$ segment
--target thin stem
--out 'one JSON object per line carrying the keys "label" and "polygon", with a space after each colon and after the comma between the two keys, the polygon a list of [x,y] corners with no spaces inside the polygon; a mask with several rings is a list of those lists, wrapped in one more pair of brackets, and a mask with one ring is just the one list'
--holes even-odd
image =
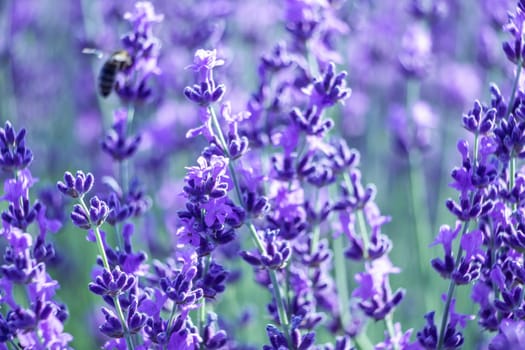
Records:
{"label": "thin stem", "polygon": [[[419,154],[412,150],[409,154],[409,164],[410,189],[415,232],[416,257],[418,270],[423,286],[427,286],[427,258],[426,253],[427,249],[426,245],[431,234],[429,230],[431,226],[428,214],[426,202],[426,194],[424,182],[424,176],[422,172]],[[431,302],[428,293],[422,292],[427,310],[431,308]]]}
{"label": "thin stem", "polygon": [[[101,236],[100,232],[99,227],[91,223],[91,226],[94,227],[94,231],[96,238],[96,243],[103,262],[104,268],[109,271],[111,271],[109,263],[106,255]],[[84,200],[83,196],[82,195],[79,199],[79,203],[84,211],[85,213],[89,213],[89,209]]]}
{"label": "thin stem", "polygon": [[[453,298],[455,287],[456,286],[455,282],[451,277],[450,281],[447,294],[447,298],[446,300],[441,323],[439,337],[437,346],[436,350],[441,350],[443,346],[445,332],[449,314],[450,308],[451,303]],[[459,265],[462,257],[463,249],[459,246],[455,262],[455,266],[454,271]],[[468,229],[470,221],[466,221],[463,225],[464,225],[461,233],[460,238],[465,234]]]}
{"label": "thin stem", "polygon": [[[505,117],[505,121],[510,115],[514,104],[517,88],[521,74],[522,70],[522,60],[520,59],[517,64],[517,70],[512,89],[507,110]],[[509,192],[514,186],[514,178],[516,166],[516,162],[513,150],[511,156],[509,174],[509,187],[510,185]],[[516,209],[516,204],[512,203],[512,208],[514,212]]]}
{"label": "thin stem", "polygon": [[360,234],[363,242],[364,258],[367,259],[368,257],[368,248],[369,244],[368,229],[367,229],[365,217],[362,209],[359,209],[356,214],[357,216]]}
{"label": "thin stem", "polygon": [[117,222],[114,227],[114,231],[117,242],[118,247],[119,247],[122,249],[124,247],[123,238],[121,234],[121,223]]}
{"label": "thin stem", "polygon": [[289,327],[289,323],[283,297],[282,297],[279,284],[277,279],[277,275],[274,270],[268,270],[268,271],[272,284],[272,288],[278,309],[279,320],[286,338],[290,338]]}
{"label": "thin stem", "polygon": [[[409,170],[409,176],[412,212],[415,229],[416,257],[419,274],[423,282],[423,286],[427,286],[426,279],[426,254],[427,248],[425,244],[431,235],[430,231],[431,225],[426,203],[427,197],[425,182],[420,153],[416,147],[410,147],[408,152]],[[407,115],[411,116],[411,112],[414,105],[419,98],[420,94],[420,85],[418,81],[410,79],[407,81],[406,94],[406,109]],[[425,302],[427,309],[430,308],[429,296],[423,292]]]}
{"label": "thin stem", "polygon": [[[202,300],[201,305],[199,309],[198,325],[199,333],[202,337],[204,334],[204,330],[206,319],[206,297],[203,297]],[[206,257],[202,257],[199,259],[205,259],[204,263],[203,278],[205,277],[208,271],[211,260],[211,255],[207,255]]]}
{"label": "thin stem", "polygon": [[171,329],[175,316],[177,309],[177,304],[175,303],[173,303],[173,306],[171,311],[170,314],[168,321],[167,330],[169,336],[171,333]]}
{"label": "thin stem", "polygon": [[232,178],[240,206],[244,206],[244,203],[240,186],[231,158],[225,137],[224,136],[216,115],[215,111],[211,105],[208,108],[214,128],[216,129],[217,135],[219,139],[220,145],[229,160],[228,165],[229,170]]}
{"label": "thin stem", "polygon": [[[123,311],[119,300],[117,295],[113,299],[115,306],[116,311],[124,331],[126,342],[128,349],[134,350],[133,342],[130,335],[127,326]],[[95,224],[91,223],[95,234],[97,247],[103,263],[104,268],[109,272],[111,271],[107,256],[104,247],[99,227]],[[79,197],[79,202],[85,212],[89,214],[89,210],[87,206],[84,201],[83,196]]]}
{"label": "thin stem", "polygon": [[208,111],[210,115],[212,122],[214,128],[217,133],[217,136],[219,140],[221,148],[223,148],[223,150],[229,159],[230,158],[231,158],[228,147],[226,146],[228,145],[225,138],[221,127],[215,112],[214,108],[210,105],[209,107],[208,105]]}
{"label": "thin stem", "polygon": [[310,40],[305,43],[306,47],[306,57],[310,73],[313,77],[317,77],[319,74],[319,69],[316,58],[313,54],[314,50],[310,49],[312,45]]}
{"label": "thin stem", "polygon": [[[391,312],[390,314],[386,315],[384,320],[387,331],[390,339],[394,339],[396,334],[395,331],[395,329],[393,323],[393,317]],[[397,342],[393,342],[394,346],[394,350],[399,350],[399,346]]]}
{"label": "thin stem", "polygon": [[[310,248],[310,253],[313,254],[316,252],[320,238],[320,223],[316,220],[312,229],[312,240]],[[315,193],[312,203],[317,203],[318,203],[320,189],[316,189],[314,193]],[[317,211],[317,204],[316,205],[315,211],[316,209]]]}
{"label": "thin stem", "polygon": [[[278,309],[279,320],[284,332],[285,332],[286,337],[289,337],[289,323],[287,315],[286,308],[280,289],[275,270],[267,269],[270,279],[272,283],[272,287],[274,295]],[[249,230],[252,237],[256,243],[260,252],[264,251],[264,247],[262,243],[258,237],[255,227],[251,222],[247,221],[245,225],[247,226]]]}
{"label": "thin stem", "polygon": [[350,295],[349,297],[347,274],[343,248],[344,243],[343,240],[344,236],[342,235],[336,240],[332,238],[332,244],[335,274],[335,280],[337,289],[341,314],[341,322],[344,331],[350,326],[351,318],[349,305]]}
{"label": "thin stem", "polygon": [[[129,182],[129,163],[127,159],[122,159],[117,162],[117,169],[119,181],[121,187],[122,195],[122,200],[124,200],[127,194]],[[129,103],[127,107],[127,115],[125,125],[125,134],[127,137],[128,131],[132,125],[134,117],[135,109],[133,103]],[[124,246],[123,238],[121,234],[121,224],[117,223],[114,227],[115,227],[115,234],[117,242],[118,247],[123,248]]]}
{"label": "thin stem", "polygon": [[[296,153],[296,161],[300,161],[299,160],[302,156],[306,148],[307,142],[306,136],[303,134],[300,135],[300,140],[298,145],[298,149]],[[292,188],[293,180],[291,180],[288,184],[288,190],[289,192]]]}
{"label": "thin stem", "polygon": [[9,344],[11,345],[10,348],[16,349],[20,349],[20,347],[14,342],[15,341],[11,339],[10,341],[9,339]]}
{"label": "thin stem", "polygon": [[512,110],[515,99],[515,97],[519,80],[522,70],[522,60],[520,59],[517,63],[517,68],[516,75],[514,80],[509,102],[508,106],[507,111],[504,118],[506,120],[509,116]]}
{"label": "thin stem", "polygon": [[[344,257],[343,244],[343,235],[338,240],[332,239],[332,245],[334,262],[335,280],[337,290],[341,321],[341,323],[344,333],[351,327],[352,321],[350,310],[349,299],[351,301],[348,286],[347,271]],[[352,338],[355,343],[357,349],[362,350],[372,350],[374,347],[372,343],[365,333],[361,332]]]}
{"label": "thin stem", "polygon": [[122,308],[119,301],[118,296],[113,297],[113,298],[117,314],[123,327],[124,333],[125,338],[128,349],[129,349],[133,350],[134,348],[133,342],[127,326]]}
{"label": "thin stem", "polygon": [[[129,180],[129,163],[125,158],[119,162],[119,174],[120,182],[122,189],[122,195],[125,196],[128,190]],[[133,103],[129,103],[127,107],[127,115],[125,125],[125,136],[127,137],[128,132],[131,128],[133,122],[135,110]]]}
{"label": "thin stem", "polygon": [[[350,298],[348,290],[348,282],[346,278],[347,274],[343,250],[343,242],[338,242],[332,241],[334,253],[336,286],[337,286],[340,305],[343,312],[341,316],[341,321],[344,329],[350,326],[351,320],[348,302]],[[357,209],[356,214],[360,233],[363,244],[363,250],[364,258],[367,259],[369,242],[368,233],[365,217],[362,209]],[[370,340],[365,333],[361,332],[356,336],[353,339],[356,344],[357,349],[362,350],[370,350],[374,347]],[[347,172],[343,172],[343,179],[348,190],[351,191],[352,187],[350,178]]]}
{"label": "thin stem", "polygon": [[[367,259],[368,255],[369,240],[368,233],[365,216],[361,208],[356,210],[357,221],[359,228],[359,233],[360,233],[363,245],[363,250],[364,258]],[[351,190],[352,186],[350,178],[347,172],[343,172],[343,178],[349,192]]]}
{"label": "thin stem", "polygon": [[[424,260],[424,254],[421,253],[425,251],[426,247],[422,245],[422,241],[430,236],[428,233],[428,229],[430,225],[427,212],[422,209],[427,208],[425,201],[425,196],[423,175],[420,168],[421,163],[419,155],[411,152],[409,156],[410,170],[410,180],[411,196],[414,220],[416,230],[416,234],[415,236],[417,243],[419,255],[419,260]],[[423,274],[424,268],[419,271]]]}

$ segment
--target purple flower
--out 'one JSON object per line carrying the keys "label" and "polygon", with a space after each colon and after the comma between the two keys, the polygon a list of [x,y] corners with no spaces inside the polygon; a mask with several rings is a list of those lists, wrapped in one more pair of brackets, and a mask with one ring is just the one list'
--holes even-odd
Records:
{"label": "purple flower", "polygon": [[384,257],[377,259],[366,265],[366,272],[358,273],[355,277],[356,281],[360,286],[353,291],[352,295],[361,299],[359,306],[368,316],[376,320],[384,319],[402,300],[405,292],[400,289],[392,294],[389,283],[388,276],[391,273],[398,273],[400,270],[394,267],[385,255]]}
{"label": "purple flower", "polygon": [[4,195],[0,199],[5,200],[12,203],[16,203],[20,198],[27,198],[29,189],[39,180],[37,178],[33,178],[31,173],[28,169],[24,169],[18,172],[18,176],[15,178],[9,178],[5,180],[4,185]]}
{"label": "purple flower", "polygon": [[245,251],[241,252],[241,257],[253,266],[265,266],[266,268],[278,270],[283,268],[286,266],[287,262],[291,255],[291,249],[289,245],[286,241],[279,240],[278,232],[274,231],[265,231],[261,238],[264,245],[264,252],[258,252]]}
{"label": "purple flower", "polygon": [[89,192],[92,188],[94,183],[94,176],[90,173],[85,174],[79,170],[74,177],[74,175],[67,171],[64,174],[64,182],[61,181],[57,182],[57,187],[60,192],[73,198],[78,198],[84,195]]}
{"label": "purple flower", "polygon": [[132,30],[122,37],[122,42],[124,47],[131,56],[132,64],[124,72],[122,79],[117,79],[117,81],[115,89],[121,99],[128,102],[142,102],[150,98],[152,94],[152,90],[148,85],[148,81],[152,76],[161,74],[157,63],[161,45],[159,39],[153,35],[152,24],[163,21],[163,16],[155,13],[153,6],[150,2],[144,1],[136,3],[134,12],[128,12],[123,17],[131,23]]}
{"label": "purple flower", "polygon": [[[425,317],[427,323],[422,331],[417,332],[417,338],[420,344],[426,349],[436,349],[438,342],[438,331],[436,326],[434,322],[434,316],[435,312],[433,311],[426,314]],[[464,339],[463,335],[459,332],[449,323],[445,332],[443,344],[445,349],[458,349],[463,345]]]}
{"label": "purple flower", "polygon": [[94,282],[90,283],[88,286],[91,292],[103,296],[108,295],[113,297],[124,293],[134,286],[136,282],[135,276],[126,274],[126,273],[121,271],[118,265],[113,271],[103,270],[102,274],[97,276]]}
{"label": "purple flower", "polygon": [[93,226],[101,226],[105,221],[109,213],[109,209],[106,203],[98,198],[99,197],[95,196],[90,200],[90,206],[87,213],[84,206],[79,204],[75,204],[71,213],[71,218],[73,223],[78,227],[84,229],[89,229]]}
{"label": "purple flower", "polygon": [[449,226],[445,225],[441,227],[438,235],[434,241],[430,246],[434,246],[440,244],[443,246],[444,251],[445,255],[444,260],[436,258],[431,261],[432,265],[442,276],[447,277],[451,274],[454,268],[454,260],[452,250],[452,244],[454,240],[457,236],[461,228],[461,223],[457,222],[454,231]]}
{"label": "purple flower", "polygon": [[213,81],[213,77],[212,73],[214,68],[222,66],[225,63],[223,59],[217,59],[217,50],[208,50],[200,49],[195,52],[193,64],[187,66],[186,69],[191,69],[195,72],[200,74],[199,78],[202,81]]}
{"label": "purple flower", "polygon": [[524,53],[523,52],[525,47],[523,40],[524,33],[525,9],[525,4],[520,0],[518,3],[515,13],[509,13],[508,18],[508,22],[503,27],[503,29],[511,34],[513,40],[503,43],[503,50],[510,61],[516,64],[521,64],[522,62]]}
{"label": "purple flower", "polygon": [[194,102],[203,107],[206,107],[220,100],[223,96],[225,92],[225,86],[222,84],[217,85],[213,77],[213,68],[224,65],[224,60],[216,58],[216,50],[210,51],[200,49],[196,51],[193,64],[186,67],[190,68],[199,75],[198,79],[198,83],[191,86],[187,86],[184,90],[184,94],[190,101]]}
{"label": "purple flower", "polygon": [[135,12],[126,12],[124,15],[124,19],[128,20],[139,33],[145,33],[151,30],[151,24],[156,23],[160,23],[164,19],[163,15],[156,14],[153,6],[150,2],[144,1],[135,3]]}
{"label": "purple flower", "polygon": [[521,349],[525,347],[525,321],[510,320],[506,319],[502,321],[500,326],[498,335],[495,336],[491,341],[488,348],[490,350],[516,350]]}
{"label": "purple flower", "polygon": [[17,134],[9,121],[7,121],[4,128],[0,128],[0,167],[7,171],[15,171],[27,168],[33,159],[33,155],[30,149],[26,148],[25,141],[26,129],[21,129]]}
{"label": "purple flower", "polygon": [[432,53],[432,41],[430,35],[423,25],[415,24],[408,28],[403,36],[401,46],[401,52],[399,56],[399,61],[403,72],[409,77],[421,78],[425,76],[428,70]]}
{"label": "purple flower", "polygon": [[197,267],[191,267],[187,270],[173,271],[173,277],[166,277],[160,280],[160,286],[167,296],[177,304],[186,309],[189,309],[197,307],[197,303],[203,296],[203,290],[200,288],[193,288],[192,280],[197,274]]}
{"label": "purple flower", "polygon": [[127,131],[128,113],[125,109],[119,109],[114,112],[114,118],[115,120],[111,130],[108,133],[102,143],[102,149],[112,157],[115,161],[122,161],[133,156],[140,144],[141,140],[141,135],[130,137],[126,135]]}
{"label": "purple flower", "polygon": [[374,349],[378,350],[403,349],[404,350],[410,349],[410,338],[412,334],[412,329],[405,332],[402,331],[400,322],[394,325],[394,334],[390,335],[386,334],[387,338],[385,342],[377,343]]}

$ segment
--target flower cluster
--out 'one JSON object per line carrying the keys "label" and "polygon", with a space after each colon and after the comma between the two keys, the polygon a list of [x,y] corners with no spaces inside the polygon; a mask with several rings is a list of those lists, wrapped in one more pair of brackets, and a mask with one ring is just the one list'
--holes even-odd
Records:
{"label": "flower cluster", "polygon": [[[505,42],[503,48],[510,61],[518,65],[513,89],[507,103],[496,85],[491,85],[491,102],[486,105],[476,101],[473,108],[463,116],[463,127],[473,135],[473,146],[466,140],[460,140],[457,147],[462,159],[461,165],[453,169],[451,186],[459,192],[459,200],[447,199],[446,206],[458,221],[455,228],[443,225],[433,244],[443,245],[444,257],[432,259],[432,266],[442,277],[449,280],[450,285],[439,331],[434,322],[434,312],[429,312],[425,317],[428,323],[417,335],[420,344],[431,349],[460,348],[465,340],[459,329],[466,327],[466,320],[473,317],[458,315],[454,310],[454,291],[456,286],[473,284],[471,299],[479,305],[478,322],[483,329],[490,331],[501,331],[490,344],[490,348],[498,349],[502,346],[523,347],[523,340],[506,338],[508,322],[517,319],[521,319],[522,298],[518,296],[521,292],[522,247],[519,242],[522,223],[522,188],[523,176],[516,170],[516,160],[521,158],[524,144],[524,122],[520,112],[524,103],[523,92],[516,88],[521,72],[521,28],[523,24],[523,4],[520,0],[515,13],[509,16],[509,23],[504,27],[513,35],[514,45]],[[453,253],[453,243],[459,240],[457,252]]]}
{"label": "flower cluster", "polygon": [[131,103],[141,102],[149,99],[152,94],[152,89],[149,85],[150,77],[160,74],[160,69],[157,63],[161,45],[159,39],[154,36],[152,25],[163,21],[163,15],[156,14],[153,6],[150,2],[144,1],[135,3],[135,12],[128,12],[123,16],[132,25],[132,30],[122,37],[122,43],[125,49],[131,57],[132,64],[126,70],[122,81],[117,81],[116,92],[122,100]]}
{"label": "flower cluster", "polygon": [[[37,181],[31,174],[29,167],[33,158],[31,150],[25,147],[26,130],[22,128],[17,134],[10,122],[6,122],[5,126],[0,129],[0,138],[3,144],[2,159],[4,170],[9,174],[4,183],[4,194],[1,199],[9,205],[2,213],[2,229],[0,233],[4,248],[2,263],[0,267],[0,306],[3,311],[0,315],[0,347],[8,349],[6,347],[41,349],[65,349],[73,339],[71,335],[64,331],[64,323],[69,315],[67,307],[57,299],[56,295],[59,284],[48,272],[48,265],[56,255],[54,245],[48,241],[47,234],[58,232],[62,223],[47,218],[45,205],[37,201],[31,205],[30,190]],[[30,226],[36,227],[38,233],[34,235],[29,233]],[[18,296],[18,290],[22,290],[24,298]]]}
{"label": "flower cluster", "polygon": [[[268,350],[438,350],[468,348],[525,349],[525,209],[525,88],[523,84],[525,0],[436,1],[252,0],[145,1],[132,2],[87,2],[48,9],[11,1],[0,4],[0,22],[6,33],[0,40],[0,114],[11,119],[0,130],[0,177],[3,182],[0,240],[0,350],[98,348],[109,350],[239,350],[261,348]],[[113,91],[118,98],[103,100],[84,88],[94,78],[81,47],[103,47],[111,54],[97,77],[103,98]],[[51,116],[36,132],[12,127],[36,122],[36,117]],[[73,230],[81,233],[92,246],[86,248]],[[69,224],[61,235],[49,235],[60,230],[69,215]],[[59,144],[38,139],[38,135],[59,140]],[[461,116],[461,128],[448,116]],[[63,81],[71,82],[74,89],[62,89]],[[486,98],[481,98],[484,85],[490,87]],[[97,303],[78,303],[89,296]],[[56,54],[65,64],[56,65]],[[449,157],[459,159],[453,167]]]}

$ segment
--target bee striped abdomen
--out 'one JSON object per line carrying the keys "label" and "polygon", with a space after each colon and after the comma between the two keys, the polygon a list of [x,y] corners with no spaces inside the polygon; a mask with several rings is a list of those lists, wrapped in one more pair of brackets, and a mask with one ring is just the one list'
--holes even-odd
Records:
{"label": "bee striped abdomen", "polygon": [[103,97],[107,97],[112,91],[113,87],[115,83],[117,73],[119,69],[119,63],[112,59],[105,62],[100,72],[99,77],[99,92]]}
{"label": "bee striped abdomen", "polygon": [[110,95],[115,85],[117,74],[132,65],[132,58],[129,53],[125,50],[121,50],[113,53],[109,59],[103,65],[99,75],[99,91],[102,96],[106,97]]}

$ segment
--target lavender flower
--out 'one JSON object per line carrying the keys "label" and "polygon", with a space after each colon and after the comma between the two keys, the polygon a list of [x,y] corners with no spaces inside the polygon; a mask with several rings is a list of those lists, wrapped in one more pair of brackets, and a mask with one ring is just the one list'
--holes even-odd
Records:
{"label": "lavender flower", "polygon": [[56,184],[60,192],[73,198],[78,198],[82,196],[91,190],[93,186],[94,182],[94,176],[90,173],[85,174],[81,171],[77,171],[76,176],[74,176],[69,172],[65,172],[64,177],[64,182],[60,181]]}
{"label": "lavender flower", "polygon": [[7,171],[15,171],[23,169],[29,165],[33,159],[33,155],[30,149],[26,148],[25,141],[26,129],[21,129],[17,134],[9,121],[7,121],[4,128],[0,128],[0,166]]}
{"label": "lavender flower", "polygon": [[509,60],[519,66],[522,64],[523,56],[524,45],[523,40],[523,24],[525,20],[525,5],[522,1],[518,1],[518,4],[515,13],[509,13],[508,19],[508,23],[504,25],[503,29],[511,34],[513,41],[504,42],[503,46],[503,50]]}
{"label": "lavender flower", "polygon": [[209,51],[200,49],[195,54],[194,63],[186,67],[191,69],[198,74],[199,83],[184,89],[184,95],[191,101],[196,103],[201,106],[205,107],[221,100],[225,92],[225,86],[222,84],[216,85],[213,75],[213,68],[224,65],[224,61],[216,58],[216,50]]}
{"label": "lavender flower", "polygon": [[[68,315],[66,307],[55,300],[55,295],[59,285],[47,272],[46,262],[53,258],[55,251],[52,243],[46,242],[48,232],[55,232],[60,228],[60,224],[46,218],[45,206],[37,202],[33,207],[29,203],[29,190],[36,182],[27,168],[33,159],[31,151],[25,148],[25,131],[20,131],[16,137],[11,125],[8,121],[5,128],[0,128],[0,138],[4,137],[7,144],[18,148],[18,158],[8,157],[9,149],[4,154],[4,159],[12,159],[5,164],[9,165],[14,177],[5,181],[3,199],[9,203],[8,209],[2,212],[3,228],[0,235],[6,242],[2,265],[0,265],[0,283],[3,292],[0,298],[0,304],[7,313],[0,315],[0,344],[7,349],[7,344],[17,344],[24,348],[46,349],[51,348],[68,348],[73,336],[64,332],[64,323]],[[28,233],[23,232],[33,223],[37,223],[39,233],[34,244],[34,238]],[[24,290],[27,300],[15,298],[14,289],[16,284]]]}
{"label": "lavender flower", "polygon": [[111,129],[102,143],[102,149],[111,156],[114,160],[119,161],[132,157],[137,150],[141,141],[141,136],[138,135],[131,137],[126,136],[127,131],[128,115],[126,110],[117,110],[115,113],[115,121]]}
{"label": "lavender flower", "polygon": [[117,93],[122,100],[132,103],[139,102],[143,102],[149,99],[152,94],[152,90],[149,84],[151,77],[160,74],[160,69],[157,64],[161,44],[158,38],[153,35],[153,24],[163,21],[163,15],[156,14],[152,4],[146,1],[136,3],[134,12],[128,12],[123,16],[132,25],[132,30],[122,37],[122,43],[124,47],[132,57],[132,64],[124,73],[124,80],[118,80],[115,88]]}
{"label": "lavender flower", "polygon": [[355,290],[352,295],[361,298],[359,306],[368,316],[376,320],[384,319],[401,301],[404,295],[404,290],[399,290],[392,294],[390,290],[388,279],[388,274],[393,273],[398,273],[399,269],[393,267],[386,257],[372,261],[371,266],[366,267],[367,272],[356,275],[356,280],[361,286]]}

